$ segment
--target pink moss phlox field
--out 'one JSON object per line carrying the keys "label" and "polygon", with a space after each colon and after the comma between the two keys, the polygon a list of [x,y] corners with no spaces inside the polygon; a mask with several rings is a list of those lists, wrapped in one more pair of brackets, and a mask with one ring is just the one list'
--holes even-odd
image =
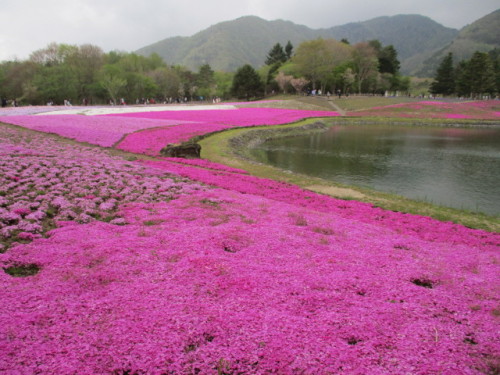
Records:
{"label": "pink moss phlox field", "polygon": [[130,152],[143,154],[153,156],[159,156],[160,150],[168,144],[179,143],[187,141],[193,137],[231,128],[233,126],[221,124],[197,123],[189,123],[156,128],[136,132],[128,135],[114,147],[118,149]]}
{"label": "pink moss phlox field", "polygon": [[221,170],[217,171],[200,168],[195,168],[166,161],[140,161],[142,165],[158,168],[191,179],[211,185],[246,194],[258,195],[277,201],[292,203],[296,206],[356,219],[363,222],[379,225],[398,231],[407,232],[429,241],[440,241],[452,243],[465,243],[471,246],[482,246],[486,245],[496,247],[500,246],[500,234],[471,229],[449,222],[440,222],[428,217],[389,211],[374,207],[366,203],[354,201],[347,201],[334,198],[302,189],[294,185],[267,179],[242,174],[228,173]]}
{"label": "pink moss phlox field", "polygon": [[143,118],[159,120],[167,120],[190,121],[204,123],[222,124],[236,126],[269,125],[283,124],[297,121],[305,118],[316,117],[332,117],[339,116],[338,112],[327,111],[293,110],[289,109],[267,108],[236,108],[238,109],[212,110],[179,111],[140,112],[127,113],[116,115],[114,114],[102,115],[108,117],[118,116],[123,117]]}
{"label": "pink moss phlox field", "polygon": [[452,119],[469,119],[474,118],[470,115],[462,114],[444,114],[445,118]]}
{"label": "pink moss phlox field", "polygon": [[[296,110],[269,108],[239,108],[227,110],[168,111],[154,112],[141,112],[120,114],[121,117],[139,118],[178,122],[182,125],[163,127],[130,134],[115,147],[126,151],[145,154],[153,156],[158,155],[160,150],[169,143],[177,143],[184,142],[194,137],[235,127],[267,125],[277,125],[295,122],[302,119],[314,117],[335,117],[340,115],[336,112]],[[118,115],[111,114],[102,116],[108,118]]]}
{"label": "pink moss phlox field", "polygon": [[148,202],[160,200],[174,199],[180,194],[191,191],[196,184],[189,183],[163,175],[159,175],[157,170],[148,170],[120,159],[111,157],[99,149],[73,145],[64,145],[40,134],[24,134],[2,126],[0,134],[0,242],[3,250],[9,245],[19,240],[31,239],[26,233],[38,236],[43,234],[59,222],[68,221],[86,223],[96,220],[104,220],[118,224],[124,223],[116,214],[120,206],[129,202]]}
{"label": "pink moss phlox field", "polygon": [[122,207],[120,214],[128,224],[120,226],[99,222],[53,229],[51,237],[13,248],[0,257],[2,265],[34,263],[42,268],[37,275],[20,279],[0,273],[1,297],[5,304],[0,312],[0,373],[15,369],[23,373],[92,374],[198,374],[233,373],[256,374],[270,373],[289,374],[395,374],[473,374],[488,373],[499,350],[498,316],[498,250],[420,239],[407,232],[399,232],[353,219],[252,195],[217,188],[180,196],[176,201],[152,203],[131,203]]}
{"label": "pink moss phlox field", "polygon": [[[485,374],[498,372],[500,348],[499,316],[500,234],[471,229],[425,217],[382,210],[365,203],[335,199],[280,182],[253,177],[242,171],[202,160],[182,161],[172,158],[133,162],[109,155],[105,150],[61,141],[47,135],[0,125],[0,374],[12,375],[25,374],[284,374]],[[6,271],[24,267],[38,271],[30,276],[16,278]],[[132,134],[146,134],[183,127],[175,124]],[[226,126],[239,125],[192,120],[198,124]]]}
{"label": "pink moss phlox field", "polygon": [[110,117],[74,115],[45,115],[43,116],[14,116],[0,117],[0,122],[21,126],[30,129],[55,134],[82,142],[85,142],[105,147],[111,147],[125,135],[140,130],[155,127],[178,124],[178,121],[140,119],[134,118]]}
{"label": "pink moss phlox field", "polygon": [[173,158],[168,158],[166,157],[161,160],[166,160],[171,162],[185,164],[203,168],[219,171],[242,174],[248,174],[248,172],[244,170],[230,167],[228,166],[203,159],[195,159]]}
{"label": "pink moss phlox field", "polygon": [[462,119],[472,119],[495,120],[499,118],[498,110],[500,103],[498,100],[483,100],[485,101],[462,102],[423,101],[412,103],[404,103],[371,108],[371,109],[352,112],[348,114],[352,116],[366,116],[375,117],[379,116],[388,117],[425,118]]}

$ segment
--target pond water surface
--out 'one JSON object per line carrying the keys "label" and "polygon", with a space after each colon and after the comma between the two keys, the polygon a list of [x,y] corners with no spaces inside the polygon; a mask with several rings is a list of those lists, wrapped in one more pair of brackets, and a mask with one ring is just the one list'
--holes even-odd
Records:
{"label": "pond water surface", "polygon": [[435,204],[496,215],[500,215],[500,127],[488,128],[484,127],[472,128],[446,127],[356,125],[340,125],[331,127],[326,132],[306,134],[296,137],[280,138],[267,141],[251,150],[253,156],[260,161],[287,170],[348,184],[401,195],[409,198],[426,201]]}

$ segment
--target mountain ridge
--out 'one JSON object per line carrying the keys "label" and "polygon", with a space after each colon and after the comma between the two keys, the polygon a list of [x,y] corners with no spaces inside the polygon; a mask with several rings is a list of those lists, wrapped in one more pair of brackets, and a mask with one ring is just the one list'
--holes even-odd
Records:
{"label": "mountain ridge", "polygon": [[143,55],[158,54],[168,63],[174,65],[182,65],[194,70],[207,63],[215,70],[233,71],[245,64],[249,64],[257,68],[263,65],[267,54],[273,45],[277,43],[284,45],[289,41],[296,47],[304,41],[319,38],[347,39],[352,44],[362,41],[377,39],[384,45],[392,45],[397,49],[403,75],[426,71],[422,66],[424,62],[437,64],[430,58],[452,43],[459,35],[461,30],[446,27],[426,16],[411,14],[408,15],[383,16],[360,22],[353,22],[328,28],[314,29],[282,19],[268,21],[256,16],[245,16],[215,24],[190,36],[184,37],[170,37],[139,49],[135,52]]}

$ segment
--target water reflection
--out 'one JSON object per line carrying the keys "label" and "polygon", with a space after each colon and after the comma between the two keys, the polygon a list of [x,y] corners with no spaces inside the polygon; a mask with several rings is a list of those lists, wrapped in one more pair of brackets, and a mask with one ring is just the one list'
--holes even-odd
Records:
{"label": "water reflection", "polygon": [[436,204],[482,212],[496,215],[500,214],[500,128],[448,128],[378,126],[335,126],[322,133],[304,134],[303,136],[270,140],[252,150],[253,156],[260,161],[288,170],[350,184],[398,194],[414,199],[425,200]]}

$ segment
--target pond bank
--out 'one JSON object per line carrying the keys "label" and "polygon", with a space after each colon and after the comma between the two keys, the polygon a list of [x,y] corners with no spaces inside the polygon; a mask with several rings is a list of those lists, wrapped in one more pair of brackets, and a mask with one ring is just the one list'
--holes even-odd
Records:
{"label": "pond bank", "polygon": [[[298,123],[270,128],[234,129],[207,137],[200,141],[202,148],[202,157],[215,162],[246,170],[253,175],[264,178],[268,178],[293,184],[309,190],[347,200],[359,200],[387,210],[411,213],[424,216],[429,216],[442,221],[450,221],[470,227],[496,232],[500,231],[500,218],[478,213],[450,208],[413,200],[396,195],[348,185],[286,171],[254,161],[248,151],[248,146],[253,147],[261,142],[278,137],[290,137],[308,131],[323,131],[329,126],[343,124],[367,124],[393,123],[399,125],[403,124],[408,125],[414,121],[403,119],[391,119],[387,120],[373,119],[355,119],[338,118],[331,120],[309,119]],[[431,121],[418,121],[418,126],[435,126],[442,122],[447,126],[499,126],[493,122],[483,121],[479,123],[471,121]]]}

